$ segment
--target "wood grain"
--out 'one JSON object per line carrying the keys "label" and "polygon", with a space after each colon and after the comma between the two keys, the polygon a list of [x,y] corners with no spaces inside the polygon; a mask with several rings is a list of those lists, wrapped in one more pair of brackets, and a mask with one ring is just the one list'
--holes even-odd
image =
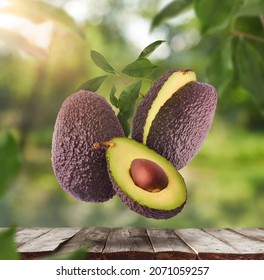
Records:
{"label": "wood grain", "polygon": [[16,233],[15,239],[16,241],[17,247],[19,247],[30,241],[31,241],[37,238],[51,230],[50,228],[20,228]]}
{"label": "wood grain", "polygon": [[256,239],[253,239],[244,235],[229,229],[205,229],[205,233],[206,232],[224,242],[228,245],[235,249],[239,254],[239,259],[264,259],[264,242]]}
{"label": "wood grain", "polygon": [[175,233],[172,229],[147,229],[147,232],[152,245],[155,252],[155,259],[160,259],[160,260],[164,259],[179,260],[196,259],[197,257],[194,251],[181,240]]}
{"label": "wood grain", "polygon": [[[162,259],[166,260],[185,259],[245,259],[264,260],[264,229],[260,228],[204,229],[155,229],[133,228],[104,228],[90,227],[88,228],[17,228],[15,239],[18,250],[23,259],[40,259],[48,257],[51,258],[63,255],[62,254],[75,252],[79,249],[85,249],[87,252],[85,259],[127,259],[131,260],[136,259]],[[0,228],[0,232],[6,229],[7,228]]]}
{"label": "wood grain", "polygon": [[198,259],[239,259],[239,252],[235,249],[224,242],[209,234],[200,229],[178,229],[174,231],[191,249],[197,253]]}
{"label": "wood grain", "polygon": [[109,228],[100,228],[93,227],[89,228],[84,228],[82,229],[73,237],[66,243],[62,246],[60,250],[57,254],[64,253],[72,252],[79,249],[86,250],[87,254],[85,259],[102,259],[102,253],[106,243],[110,230]]}
{"label": "wood grain", "polygon": [[105,248],[103,251],[103,258],[106,259],[154,259],[154,251],[151,245],[145,229],[139,228],[115,228],[111,230],[111,231],[108,237]]}
{"label": "wood grain", "polygon": [[241,234],[248,237],[248,238],[255,239],[262,241],[264,241],[264,229],[262,228],[234,228],[232,230]]}
{"label": "wood grain", "polygon": [[19,247],[19,251],[24,259],[31,258],[35,258],[42,257],[50,255],[55,254],[57,249],[65,242],[67,241],[79,231],[81,229],[75,228],[54,228],[39,237],[38,238],[32,239],[23,245]]}

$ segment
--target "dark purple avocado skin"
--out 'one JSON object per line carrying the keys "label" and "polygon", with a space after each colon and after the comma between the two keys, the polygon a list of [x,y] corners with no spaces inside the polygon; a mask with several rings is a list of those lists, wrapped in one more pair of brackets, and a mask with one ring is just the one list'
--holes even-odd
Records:
{"label": "dark purple avocado skin", "polygon": [[177,170],[179,170],[190,162],[198,152],[207,136],[214,118],[217,101],[217,93],[214,87],[208,84],[196,82],[190,82],[180,89],[163,105],[153,122],[147,139],[147,146],[159,153],[171,162]]}
{"label": "dark purple avocado skin", "polygon": [[[160,154],[170,161],[178,171],[190,162],[198,152],[207,136],[213,120],[217,103],[217,93],[214,87],[208,84],[193,81],[180,88],[160,109],[157,115],[153,121],[147,139],[146,145]],[[143,131],[148,113],[162,86],[173,73],[180,70],[173,70],[168,72],[155,82],[138,107],[133,121],[132,134],[132,138],[139,142],[143,143]]]}
{"label": "dark purple avocado skin", "polygon": [[186,199],[185,201],[182,205],[177,208],[169,210],[166,210],[154,209],[138,203],[125,194],[117,184],[112,176],[111,177],[112,183],[117,195],[118,195],[122,202],[126,205],[133,211],[138,214],[145,217],[155,219],[168,219],[173,217],[181,212],[186,202]]}
{"label": "dark purple avocado skin", "polygon": [[94,149],[93,144],[97,142],[109,141],[114,137],[124,137],[124,132],[113,110],[103,97],[95,93],[87,91],[80,90],[67,98],[62,105],[57,117],[53,134],[52,143],[52,165],[56,178],[63,189],[77,199],[89,202],[103,202],[108,200],[114,196],[115,192],[108,174],[106,158],[106,152],[104,148]]}
{"label": "dark purple avocado skin", "polygon": [[148,114],[148,112],[150,109],[159,92],[163,85],[174,72],[179,71],[177,70],[171,70],[162,76],[159,80],[155,82],[151,88],[151,89],[144,97],[137,109],[133,120],[132,133],[132,138],[141,143],[143,142],[143,130]]}

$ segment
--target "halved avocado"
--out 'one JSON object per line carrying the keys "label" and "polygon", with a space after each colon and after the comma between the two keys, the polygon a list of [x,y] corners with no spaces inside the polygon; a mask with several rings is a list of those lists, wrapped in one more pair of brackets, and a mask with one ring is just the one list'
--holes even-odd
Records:
{"label": "halved avocado", "polygon": [[[186,202],[187,196],[186,186],[184,180],[178,171],[173,166],[170,162],[160,155],[146,146],[128,138],[113,138],[110,143],[106,153],[109,173],[116,192],[121,199],[130,209],[139,214],[149,218],[160,219],[165,219],[173,217],[181,211]],[[132,163],[136,161],[145,165],[145,160],[147,163],[147,170],[161,170],[165,173],[160,175],[166,180],[161,180],[161,182],[168,182],[159,188],[159,186],[149,187],[149,191],[142,186],[136,185],[134,176],[131,171]],[[139,174],[139,180],[142,172],[144,176],[142,167],[139,163],[139,169],[134,171]],[[158,172],[152,172],[155,174],[147,174],[155,177],[154,182]]]}
{"label": "halved avocado", "polygon": [[132,138],[154,150],[170,161],[178,171],[190,162],[198,152],[207,136],[213,121],[217,102],[217,93],[215,88],[211,85],[204,83],[197,82],[195,73],[189,69],[179,69],[168,72],[155,82],[138,107],[133,121]]}

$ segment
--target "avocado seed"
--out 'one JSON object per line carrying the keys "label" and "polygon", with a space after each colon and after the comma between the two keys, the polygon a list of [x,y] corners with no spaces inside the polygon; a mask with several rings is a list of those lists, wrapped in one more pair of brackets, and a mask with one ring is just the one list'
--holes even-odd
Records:
{"label": "avocado seed", "polygon": [[137,186],[147,191],[152,192],[158,192],[167,187],[168,183],[168,178],[163,169],[156,163],[152,161],[145,159],[134,159],[131,164],[130,173],[132,179]]}

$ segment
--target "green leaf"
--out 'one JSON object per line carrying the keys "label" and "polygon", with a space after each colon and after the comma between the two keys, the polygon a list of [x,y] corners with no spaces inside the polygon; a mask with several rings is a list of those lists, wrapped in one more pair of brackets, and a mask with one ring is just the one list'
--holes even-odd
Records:
{"label": "green leaf", "polygon": [[82,84],[81,85],[78,89],[79,91],[80,89],[92,91],[94,92],[98,90],[104,81],[108,76],[106,75],[102,76],[101,76],[94,78],[90,79]]}
{"label": "green leaf", "polygon": [[125,136],[128,137],[130,133],[130,125],[128,121],[129,117],[128,118],[128,113],[126,112],[119,112],[117,116],[118,119],[123,129]]}
{"label": "green leaf", "polygon": [[206,75],[209,83],[215,86],[220,96],[223,92],[224,92],[226,87],[232,79],[233,75],[232,53],[232,49],[231,40],[228,40],[223,43],[211,57],[209,61],[209,63],[206,69]]}
{"label": "green leaf", "polygon": [[11,133],[7,131],[3,131],[0,135],[0,171],[1,169],[0,176],[0,197],[7,191],[9,187],[11,182],[15,177],[17,174],[20,167],[21,163],[19,148],[18,144],[15,139]]}
{"label": "green leaf", "polygon": [[1,232],[0,233],[0,260],[18,260],[20,259],[19,254],[17,251],[15,241],[15,236],[16,230],[13,226],[12,228],[10,228]]}
{"label": "green leaf", "polygon": [[207,33],[212,31],[219,30],[226,28],[230,21],[231,16],[234,12],[238,10],[241,4],[240,0],[221,0],[223,1],[215,0],[196,0],[195,5],[195,9],[197,16],[200,20],[202,33]]}
{"label": "green leaf", "polygon": [[143,50],[140,54],[138,58],[143,58],[148,56],[156,50],[161,44],[165,42],[164,40],[158,40],[150,44],[145,48]]}
{"label": "green leaf", "polygon": [[237,14],[238,15],[244,15],[248,16],[253,15],[263,15],[264,7],[264,1],[262,0],[244,0],[244,4],[240,9]]}
{"label": "green leaf", "polygon": [[109,64],[103,55],[96,51],[92,50],[91,53],[91,57],[94,63],[100,68],[106,72],[114,74],[116,74],[116,72],[113,67]]}
{"label": "green leaf", "polygon": [[235,66],[238,73],[239,82],[246,90],[250,92],[255,100],[256,104],[260,107],[260,109],[264,114],[264,78],[263,80],[264,74],[264,63],[263,58],[258,49],[254,47],[254,44],[250,43],[243,39],[238,41],[237,48],[236,46],[234,57],[235,55]]}
{"label": "green leaf", "polygon": [[139,81],[125,88],[120,95],[119,98],[118,102],[120,111],[123,112],[129,112],[128,117],[130,117],[133,115],[135,103],[138,98],[140,91],[140,89],[142,84],[142,80]]}
{"label": "green leaf", "polygon": [[110,100],[111,104],[117,108],[119,107],[118,100],[115,95],[116,91],[116,89],[115,85],[113,85],[110,93]]}
{"label": "green leaf", "polygon": [[119,112],[117,116],[122,126],[126,136],[129,136],[130,132],[130,129],[129,120],[132,116],[134,112],[136,102],[138,98],[140,92],[141,84],[142,86],[142,81],[138,81],[124,89],[120,95],[118,102],[119,110]]}
{"label": "green leaf", "polygon": [[193,1],[194,0],[177,0],[170,3],[161,10],[154,18],[152,22],[151,29],[153,29],[159,25],[166,20],[177,16],[187,8],[188,8]]}
{"label": "green leaf", "polygon": [[125,74],[134,77],[143,77],[148,75],[152,73],[155,68],[156,70],[157,66],[153,65],[147,58],[140,58],[126,66],[122,71]]}
{"label": "green leaf", "polygon": [[264,44],[264,31],[263,26],[261,20],[259,16],[241,16],[237,18],[234,25],[234,33],[237,33],[237,35],[246,36],[252,37],[253,40],[255,35],[257,37],[261,40],[262,37],[263,42]]}

